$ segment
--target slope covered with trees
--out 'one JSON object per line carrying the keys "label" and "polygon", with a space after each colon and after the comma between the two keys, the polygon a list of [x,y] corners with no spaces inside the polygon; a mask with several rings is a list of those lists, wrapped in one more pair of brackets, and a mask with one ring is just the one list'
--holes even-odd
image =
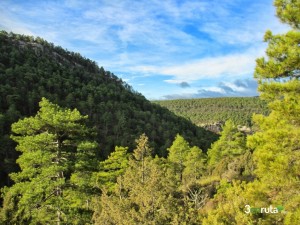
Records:
{"label": "slope covered with trees", "polygon": [[219,122],[224,122],[228,120],[232,120],[235,124],[243,126],[251,126],[252,122],[251,120],[254,113],[259,114],[268,114],[269,110],[268,110],[266,101],[263,100],[257,97],[229,97],[227,98],[213,98],[191,99],[166,100],[158,101],[154,101],[154,102],[168,109],[178,115],[190,120],[195,124],[201,126],[209,124],[213,124]]}
{"label": "slope covered with trees", "polygon": [[115,150],[104,161],[96,157],[99,147],[94,136],[98,134],[85,123],[87,117],[82,115],[78,110],[64,108],[43,98],[38,112],[31,116],[19,120],[12,125],[12,139],[17,142],[16,150],[22,153],[17,161],[21,171],[9,174],[15,183],[10,187],[2,188],[3,203],[0,209],[0,224],[90,224],[113,225],[152,224],[187,224],[191,225],[232,224],[244,225],[249,224],[276,224],[293,225],[300,224],[300,113],[300,82],[299,77],[300,63],[300,6],[299,1],[274,0],[278,16],[282,21],[291,25],[292,29],[285,34],[277,35],[267,32],[264,40],[268,42],[267,57],[257,59],[255,77],[259,82],[260,97],[268,101],[270,115],[254,115],[253,120],[253,134],[249,135],[239,131],[235,123],[230,120],[226,122],[218,140],[211,145],[207,152],[190,142],[182,135],[178,134],[173,137],[172,142],[165,150],[168,156],[162,157],[155,154],[156,150],[147,134],[143,133],[137,137],[133,148],[124,146],[115,146]]}
{"label": "slope covered with trees", "polygon": [[166,109],[152,103],[112,73],[101,68],[94,62],[81,56],[77,53],[71,52],[47,42],[43,39],[1,31],[0,36],[0,169],[0,186],[11,183],[6,174],[18,170],[15,163],[18,153],[14,150],[15,144],[10,138],[11,124],[26,116],[32,116],[37,112],[39,101],[44,97],[60,106],[72,109],[76,108],[84,115],[89,116],[85,124],[96,133],[95,140],[99,145],[99,150],[95,153],[98,159],[106,158],[117,146],[128,146],[131,152],[134,147],[134,141],[141,133],[146,133],[149,138],[150,145],[155,149],[154,155],[166,156],[166,150],[178,132],[194,144],[206,150],[212,141],[216,139],[216,135],[195,126],[187,120],[178,117]]}

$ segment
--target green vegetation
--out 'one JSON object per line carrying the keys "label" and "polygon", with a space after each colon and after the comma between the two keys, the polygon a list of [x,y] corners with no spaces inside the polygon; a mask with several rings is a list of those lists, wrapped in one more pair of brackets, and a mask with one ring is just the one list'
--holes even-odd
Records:
{"label": "green vegetation", "polygon": [[35,224],[47,223],[50,221],[67,221],[72,224],[83,224],[88,221],[92,214],[92,211],[87,204],[96,191],[93,187],[92,180],[92,176],[97,164],[95,153],[98,146],[95,142],[88,140],[89,130],[81,122],[88,117],[81,116],[78,110],[64,110],[44,98],[40,103],[40,109],[36,116],[23,119],[13,124],[12,128],[13,134],[12,139],[16,141],[18,145],[16,149],[22,153],[17,161],[21,169],[20,172],[9,174],[15,183],[11,188],[3,189],[6,196],[4,203],[4,210],[5,214],[3,220],[5,223],[16,224],[25,224],[29,222]]}
{"label": "green vegetation", "polygon": [[[39,110],[33,115],[19,119],[23,105],[14,104],[2,114],[2,129],[1,152],[5,157],[4,145],[8,139],[5,128],[9,120],[18,119],[12,125],[12,138],[17,144],[16,150],[20,152],[17,162],[20,167],[20,171],[9,174],[15,184],[2,188],[3,203],[0,212],[0,224],[91,224],[118,225],[147,224],[186,224],[190,225],[203,224],[243,224],[278,224],[291,225],[300,224],[300,113],[300,50],[299,46],[300,40],[300,8],[299,1],[276,0],[277,13],[281,20],[290,24],[293,29],[286,34],[274,35],[268,31],[264,39],[269,43],[266,58],[257,59],[255,74],[263,98],[269,102],[270,115],[254,115],[253,120],[253,134],[249,135],[238,130],[234,121],[228,120],[224,126],[219,139],[206,151],[179,133],[171,139],[165,139],[165,154],[160,155],[159,147],[152,144],[148,133],[141,133],[135,139],[134,147],[123,147],[116,145],[115,150],[105,160],[100,157],[101,145],[97,136],[107,124],[93,124],[76,109],[63,108],[45,98],[39,103]],[[7,104],[7,100],[19,101],[20,96],[0,100]],[[117,133],[109,138],[122,137],[122,133]],[[1,91],[6,90],[3,84]],[[118,129],[124,129],[120,124]],[[4,167],[8,172],[10,167]]]}
{"label": "green vegetation", "polygon": [[243,154],[246,148],[246,139],[245,135],[238,131],[237,127],[234,124],[231,120],[227,120],[225,124],[221,133],[219,140],[213,143],[208,153],[209,163],[209,165],[215,165],[215,164],[220,162],[220,160],[227,158],[231,158],[238,155]]}
{"label": "green vegetation", "polygon": [[164,107],[165,107],[177,115],[188,119],[198,126],[201,126],[209,124],[213,124],[217,122],[224,122],[230,119],[237,125],[247,126],[251,126],[252,123],[251,120],[253,113],[267,115],[269,111],[267,107],[267,102],[257,97],[229,97],[227,98],[213,98],[191,99],[168,100],[156,101],[152,101]]}
{"label": "green vegetation", "polygon": [[[300,182],[300,142],[300,116],[299,112],[300,108],[300,82],[299,78],[300,60],[300,33],[299,29],[300,21],[300,5],[299,1],[294,1],[276,0],[277,14],[282,21],[290,24],[293,29],[285,34],[274,35],[268,30],[265,35],[265,41],[268,42],[267,54],[267,58],[261,58],[257,60],[255,75],[259,82],[259,89],[261,93],[261,97],[268,100],[271,112],[269,116],[257,115],[254,118],[254,124],[256,132],[247,138],[247,147],[253,152],[252,157],[254,163],[253,182],[248,182],[234,181],[229,184],[221,184],[217,194],[214,198],[215,207],[207,213],[207,217],[204,220],[204,224],[215,224],[219,223],[230,224],[300,224],[300,200],[299,196]],[[245,205],[249,205],[253,207],[258,207],[283,206],[285,212],[273,214],[271,213],[256,213],[246,214],[244,211],[246,210]]]}
{"label": "green vegetation", "polygon": [[178,117],[166,109],[152,103],[136,92],[127,84],[110,72],[98,67],[94,61],[84,58],[77,53],[70,52],[38,38],[1,31],[0,36],[0,173],[0,187],[13,184],[7,175],[11,172],[17,172],[19,168],[15,162],[19,155],[15,150],[15,144],[10,138],[11,124],[22,118],[35,115],[39,108],[38,104],[43,97],[60,106],[72,109],[76,108],[83,115],[89,116],[84,125],[91,128],[95,135],[94,141],[99,145],[96,155],[97,160],[106,159],[110,153],[114,151],[115,146],[126,146],[131,153],[135,146],[135,139],[144,132],[149,138],[149,142],[155,153],[162,157],[167,155],[167,149],[178,132],[192,143],[200,147],[204,150],[208,149],[211,143],[216,140],[217,136],[203,129],[197,127],[187,120]]}

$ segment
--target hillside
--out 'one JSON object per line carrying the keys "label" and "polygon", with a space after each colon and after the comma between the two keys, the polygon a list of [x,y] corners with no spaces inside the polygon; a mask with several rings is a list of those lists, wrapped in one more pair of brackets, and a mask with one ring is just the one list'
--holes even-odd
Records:
{"label": "hillside", "polygon": [[173,100],[155,101],[153,102],[161,106],[165,107],[176,114],[190,120],[195,124],[199,126],[204,126],[209,124],[213,124],[231,119],[235,124],[245,126],[251,126],[251,118],[254,113],[267,115],[268,113],[267,103],[257,97],[229,97],[227,98],[215,98],[187,99]]}
{"label": "hillside", "polygon": [[[192,99],[161,102],[150,102],[115,75],[77,53],[69,52],[42,39],[0,31],[0,224],[11,225],[40,225],[45,224],[68,225],[94,224],[99,225],[133,225],[137,224],[174,225],[262,224],[293,225],[300,224],[300,67],[300,1],[274,0],[276,16],[291,29],[285,33],[274,34],[269,30],[263,35],[267,46],[264,57],[256,59],[254,74],[260,94],[259,98]],[[226,15],[221,22],[244,14],[245,4],[233,6],[238,13],[231,15],[227,4],[219,7]],[[216,136],[200,126],[225,120],[216,141]],[[255,4],[256,14],[268,19],[265,6]],[[121,7],[122,17],[111,17],[113,11],[108,10],[111,19],[128,19],[127,3],[125,8]],[[222,66],[230,68],[237,60],[222,60]],[[165,16],[158,11],[149,10],[165,22]],[[250,21],[255,35],[255,24],[257,16]],[[251,126],[249,130],[243,129],[236,124]],[[8,21],[18,22],[19,18],[8,17]],[[53,11],[54,7],[46,4],[47,8],[39,8]],[[13,12],[19,12],[14,5],[9,5]],[[45,20],[53,22],[50,16],[45,13]],[[77,19],[81,11],[74,10]],[[36,27],[25,24],[35,32]],[[176,12],[195,12],[189,9]],[[255,9],[247,6],[247,12]],[[230,26],[225,26],[230,35]],[[220,61],[216,54],[213,60]],[[174,108],[174,113],[165,107]],[[30,15],[36,11],[25,11]],[[107,51],[102,54],[108,58]],[[39,31],[46,30],[44,25]],[[193,13],[189,17],[198,16]],[[110,36],[115,32],[107,32]],[[193,5],[187,4],[186,9]],[[151,28],[147,34],[152,34]],[[249,60],[243,60],[247,65]],[[188,20],[191,25],[196,24]]]}
{"label": "hillside", "polygon": [[152,103],[139,93],[135,92],[129,85],[110,72],[105,70],[94,62],[83,57],[79,54],[65,50],[40,38],[10,33],[3,31],[0,34],[0,157],[1,185],[9,183],[7,174],[18,169],[15,162],[18,155],[14,149],[16,144],[9,138],[11,124],[24,117],[34,115],[38,109],[38,103],[43,96],[62,107],[76,108],[84,115],[88,115],[88,127],[93,128],[97,135],[96,139],[101,149],[97,154],[100,159],[106,158],[115,146],[128,146],[132,152],[135,139],[144,132],[149,138],[150,144],[155,150],[154,154],[166,157],[166,150],[178,132],[194,144],[206,151],[212,142],[216,139],[216,135],[194,125],[187,120],[179,117],[165,108]]}

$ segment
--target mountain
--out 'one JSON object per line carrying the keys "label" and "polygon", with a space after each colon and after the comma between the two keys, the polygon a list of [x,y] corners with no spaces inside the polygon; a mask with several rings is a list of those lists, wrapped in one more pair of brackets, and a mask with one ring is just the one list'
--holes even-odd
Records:
{"label": "mountain", "polygon": [[94,129],[101,151],[96,154],[99,159],[104,159],[114,150],[115,146],[128,146],[132,151],[136,139],[144,132],[148,137],[155,154],[166,157],[168,148],[178,133],[185,137],[192,145],[196,145],[205,151],[209,148],[212,142],[216,140],[216,135],[196,126],[186,119],[177,116],[164,107],[152,103],[139,93],[135,91],[126,83],[112,73],[99,66],[93,61],[83,57],[77,53],[71,52],[37,37],[28,36],[0,31],[0,174],[1,186],[10,184],[8,173],[19,170],[15,161],[19,154],[15,150],[15,144],[10,138],[11,124],[17,121],[21,118],[33,115],[38,111],[38,103],[43,96],[62,107],[76,108],[84,115],[88,115],[88,121],[87,126]]}
{"label": "mountain", "polygon": [[229,97],[225,98],[212,98],[190,99],[171,100],[157,101],[153,102],[168,109],[178,115],[190,120],[196,125],[205,127],[210,126],[221,124],[230,119],[237,125],[244,126],[252,126],[251,118],[254,113],[267,115],[269,112],[266,101],[264,101],[257,97]]}

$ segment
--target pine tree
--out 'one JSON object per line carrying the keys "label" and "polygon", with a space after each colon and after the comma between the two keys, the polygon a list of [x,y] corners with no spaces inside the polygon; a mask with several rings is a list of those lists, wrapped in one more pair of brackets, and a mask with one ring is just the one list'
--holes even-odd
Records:
{"label": "pine tree", "polygon": [[100,162],[100,166],[99,170],[100,170],[97,174],[97,185],[102,188],[106,188],[109,191],[113,191],[116,185],[117,179],[117,177],[121,176],[125,171],[128,165],[128,160],[129,154],[127,153],[128,149],[127,147],[123,147],[115,146],[115,151],[111,153],[109,157],[104,161]]}
{"label": "pine tree", "polygon": [[92,183],[91,179],[93,171],[97,168],[97,163],[95,160],[95,151],[97,144],[88,140],[88,134],[89,130],[82,124],[87,117],[80,114],[78,110],[63,109],[43,98],[40,104],[40,109],[36,116],[22,119],[12,125],[13,134],[11,138],[18,143],[17,149],[21,154],[17,161],[21,169],[20,172],[11,174],[11,177],[15,183],[12,187],[4,189],[4,201],[3,208],[1,212],[1,221],[6,224],[60,224],[65,223],[80,224],[91,221],[92,210],[89,204],[93,193]]}
{"label": "pine tree", "polygon": [[190,150],[189,143],[180,135],[178,133],[170,148],[168,148],[169,153],[168,158],[168,159],[170,162],[175,174],[178,176],[178,179],[181,183],[183,178],[184,163],[188,154]]}
{"label": "pine tree", "polygon": [[166,178],[164,172],[166,169],[162,159],[158,158],[152,158],[147,136],[143,133],[136,142],[137,146],[129,160],[125,173],[117,178],[116,188],[110,193],[105,191],[101,197],[100,208],[94,213],[94,220],[96,224],[150,224],[170,224],[174,216],[174,212],[175,204],[172,198],[169,183]]}
{"label": "pine tree", "polygon": [[300,141],[300,79],[300,50],[299,46],[300,40],[300,5],[299,1],[276,0],[277,14],[281,21],[289,24],[293,28],[285,34],[273,35],[269,30],[265,35],[265,41],[269,44],[266,52],[267,58],[258,59],[256,68],[255,77],[260,81],[259,89],[262,93],[262,97],[269,100],[269,105],[272,110],[269,116],[266,117],[259,115],[253,118],[257,125],[258,132],[249,139],[248,145],[254,149],[254,159],[257,165],[256,173],[262,183],[267,184],[269,192],[267,193],[273,204],[280,204],[284,206],[288,212],[284,219],[284,224],[298,224],[300,221],[300,202],[298,190],[300,189]]}
{"label": "pine tree", "polygon": [[184,183],[190,183],[199,179],[204,173],[206,166],[206,156],[199,147],[195,146],[194,145],[189,151],[183,164],[184,164],[183,177]]}
{"label": "pine tree", "polygon": [[166,177],[165,179],[170,181],[169,186],[174,188],[171,192],[173,196],[173,202],[175,205],[174,215],[173,219],[172,224],[199,224],[198,210],[202,205],[207,197],[204,189],[197,183],[200,177],[204,173],[205,167],[206,156],[202,152],[200,148],[196,146],[190,147],[188,142],[180,135],[178,134],[172,144],[170,148],[168,149],[169,153],[167,160],[168,161]]}
{"label": "pine tree", "polygon": [[[208,218],[204,220],[204,224],[220,223],[231,224],[235,223],[242,224],[300,224],[300,199],[299,195],[300,183],[300,113],[299,115],[300,107],[300,50],[299,46],[300,40],[300,2],[297,0],[275,0],[275,5],[277,8],[277,15],[281,21],[290,24],[293,29],[285,34],[274,35],[268,30],[265,35],[265,41],[269,43],[266,51],[267,57],[258,59],[255,71],[255,76],[259,83],[259,90],[261,93],[261,98],[268,99],[271,112],[269,116],[258,115],[254,116],[255,134],[247,138],[247,145],[253,152],[253,158],[256,168],[255,173],[258,179],[246,184],[233,183],[231,187],[225,188],[221,194],[222,188],[219,188],[220,193],[219,198],[215,197],[218,202],[218,206],[208,214]],[[282,206],[284,209],[284,213],[271,214],[251,214],[247,217],[244,212],[246,204],[256,207]]]}
{"label": "pine tree", "polygon": [[217,164],[221,159],[230,158],[237,156],[245,152],[245,148],[246,140],[245,135],[238,131],[238,130],[234,123],[230,120],[228,120],[223,127],[219,140],[212,144],[212,146],[208,151],[209,165],[213,166]]}
{"label": "pine tree", "polygon": [[152,152],[152,150],[149,145],[148,141],[148,137],[147,137],[144,132],[136,141],[137,146],[133,153],[133,155],[136,161],[140,164],[141,170],[141,182],[144,183],[145,179],[146,169],[145,160],[146,158],[151,156]]}

